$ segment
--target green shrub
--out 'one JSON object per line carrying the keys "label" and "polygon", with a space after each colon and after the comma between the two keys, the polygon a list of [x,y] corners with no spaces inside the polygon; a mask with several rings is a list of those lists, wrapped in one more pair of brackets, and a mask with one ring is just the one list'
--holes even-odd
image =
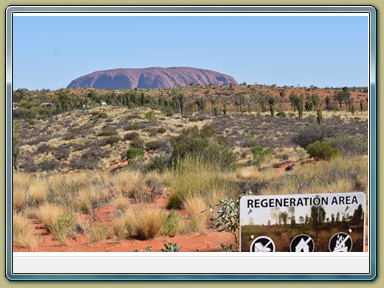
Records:
{"label": "green shrub", "polygon": [[143,155],[144,157],[144,153],[141,149],[137,148],[129,148],[127,151],[127,160],[131,160],[142,157]]}
{"label": "green shrub", "polygon": [[257,168],[260,169],[262,163],[268,159],[271,155],[273,151],[271,148],[266,148],[259,146],[255,146],[250,149],[252,154],[254,158],[254,163]]}
{"label": "green shrub", "polygon": [[148,112],[145,115],[145,119],[151,122],[157,121],[156,120],[156,115],[154,111],[152,110]]}
{"label": "green shrub", "polygon": [[214,131],[211,126],[206,125],[200,129],[194,127],[189,129],[183,130],[181,134],[171,139],[171,144],[173,147],[173,151],[171,155],[171,161],[172,165],[176,165],[183,159],[188,156],[194,158],[198,158],[201,160],[216,166],[223,170],[232,170],[235,166],[236,162],[236,158],[231,148],[226,142],[224,138],[219,138],[214,136]]}
{"label": "green shrub", "polygon": [[177,213],[174,211],[169,212],[171,213],[165,214],[163,216],[163,224],[161,229],[160,234],[166,236],[174,236],[176,232],[176,230],[180,222],[180,220]]}
{"label": "green shrub", "polygon": [[276,115],[280,117],[286,117],[287,116],[285,112],[283,111],[281,111],[276,114]]}
{"label": "green shrub", "polygon": [[308,153],[311,156],[318,160],[329,160],[338,155],[339,154],[339,150],[333,147],[326,141],[316,141],[316,142],[309,144],[306,149]]}

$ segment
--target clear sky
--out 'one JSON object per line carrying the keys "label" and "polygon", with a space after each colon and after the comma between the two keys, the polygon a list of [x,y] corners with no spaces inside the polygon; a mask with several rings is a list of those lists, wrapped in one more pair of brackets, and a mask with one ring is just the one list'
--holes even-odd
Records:
{"label": "clear sky", "polygon": [[187,17],[66,17],[16,16],[13,20],[13,60],[13,88],[43,89],[59,89],[67,86],[73,79],[95,71],[120,68],[171,67],[177,66],[203,68],[216,71],[233,76],[240,83],[257,84],[298,85],[304,86],[315,85],[321,87],[368,86],[368,17],[325,16],[285,17]]}

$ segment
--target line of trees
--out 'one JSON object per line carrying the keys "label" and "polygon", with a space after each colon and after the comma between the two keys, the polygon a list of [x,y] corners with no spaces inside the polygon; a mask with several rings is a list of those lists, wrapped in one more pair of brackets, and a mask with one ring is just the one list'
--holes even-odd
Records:
{"label": "line of trees", "polygon": [[[242,113],[256,111],[266,112],[269,110],[271,117],[275,116],[276,112],[284,110],[283,106],[289,104],[293,112],[297,113],[299,119],[303,118],[304,111],[318,111],[324,109],[329,111],[336,108],[333,102],[337,103],[337,109],[348,109],[351,113],[355,113],[356,108],[349,89],[345,87],[335,93],[333,97],[327,96],[323,103],[317,94],[298,95],[295,91],[291,92],[286,100],[286,90],[281,90],[278,97],[271,92],[266,92],[261,89],[251,88],[251,94],[247,95],[238,92],[232,87],[227,87],[231,97],[230,102],[219,95],[213,94],[209,87],[203,96],[189,95],[184,92],[182,88],[175,88],[167,90],[160,90],[156,93],[151,92],[151,94],[135,89],[118,92],[113,91],[100,93],[96,90],[89,90],[82,93],[72,93],[69,89],[30,91],[26,89],[19,89],[13,92],[14,107],[14,118],[42,118],[76,109],[84,109],[99,106],[103,103],[114,106],[121,106],[129,108],[142,107],[149,107],[153,109],[161,109],[170,113],[176,113],[207,112],[207,107],[213,115],[226,114],[233,106],[235,111]],[[365,110],[366,102],[361,100],[357,106],[361,113]]]}

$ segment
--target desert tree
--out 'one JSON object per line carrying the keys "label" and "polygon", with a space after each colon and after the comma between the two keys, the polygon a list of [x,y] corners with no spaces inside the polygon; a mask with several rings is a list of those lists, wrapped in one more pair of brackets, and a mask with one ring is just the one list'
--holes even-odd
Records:
{"label": "desert tree", "polygon": [[268,100],[268,101],[270,108],[271,117],[274,117],[275,111],[275,106],[276,100],[274,96],[270,96]]}
{"label": "desert tree", "polygon": [[200,97],[196,99],[195,103],[197,106],[199,112],[203,112],[205,111],[206,103],[204,97]]}
{"label": "desert tree", "polygon": [[335,93],[334,97],[335,101],[339,102],[340,108],[342,108],[342,103],[345,102],[343,103],[347,104],[350,98],[351,94],[348,90],[348,88],[347,87],[343,87],[342,90],[336,93]]}
{"label": "desert tree", "polygon": [[178,96],[178,103],[180,114],[183,114],[184,110],[185,102],[185,97],[183,93],[179,93]]}
{"label": "desert tree", "polygon": [[319,109],[320,99],[318,95],[316,94],[315,94],[311,96],[311,99],[314,109],[317,110]]}
{"label": "desert tree", "polygon": [[331,98],[328,96],[325,97],[326,108],[329,112],[331,107],[330,104]]}
{"label": "desert tree", "polygon": [[319,109],[317,111],[317,121],[319,125],[321,125],[323,121],[322,111]]}
{"label": "desert tree", "polygon": [[258,96],[258,103],[261,107],[262,112],[266,112],[267,110],[267,103],[268,99],[267,95],[266,95],[262,92],[260,92]]}
{"label": "desert tree", "polygon": [[361,99],[360,104],[360,108],[361,116],[364,109],[364,103]]}

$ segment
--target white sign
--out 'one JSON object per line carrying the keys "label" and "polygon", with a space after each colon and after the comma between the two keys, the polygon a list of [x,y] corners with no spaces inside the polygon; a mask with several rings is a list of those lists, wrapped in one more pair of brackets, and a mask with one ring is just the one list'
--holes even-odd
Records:
{"label": "white sign", "polygon": [[243,196],[240,200],[240,251],[249,252],[257,252],[254,239],[261,237],[270,238],[274,244],[275,252],[364,252],[364,236],[366,201],[365,193],[359,192],[351,193],[307,194],[259,196]]}

